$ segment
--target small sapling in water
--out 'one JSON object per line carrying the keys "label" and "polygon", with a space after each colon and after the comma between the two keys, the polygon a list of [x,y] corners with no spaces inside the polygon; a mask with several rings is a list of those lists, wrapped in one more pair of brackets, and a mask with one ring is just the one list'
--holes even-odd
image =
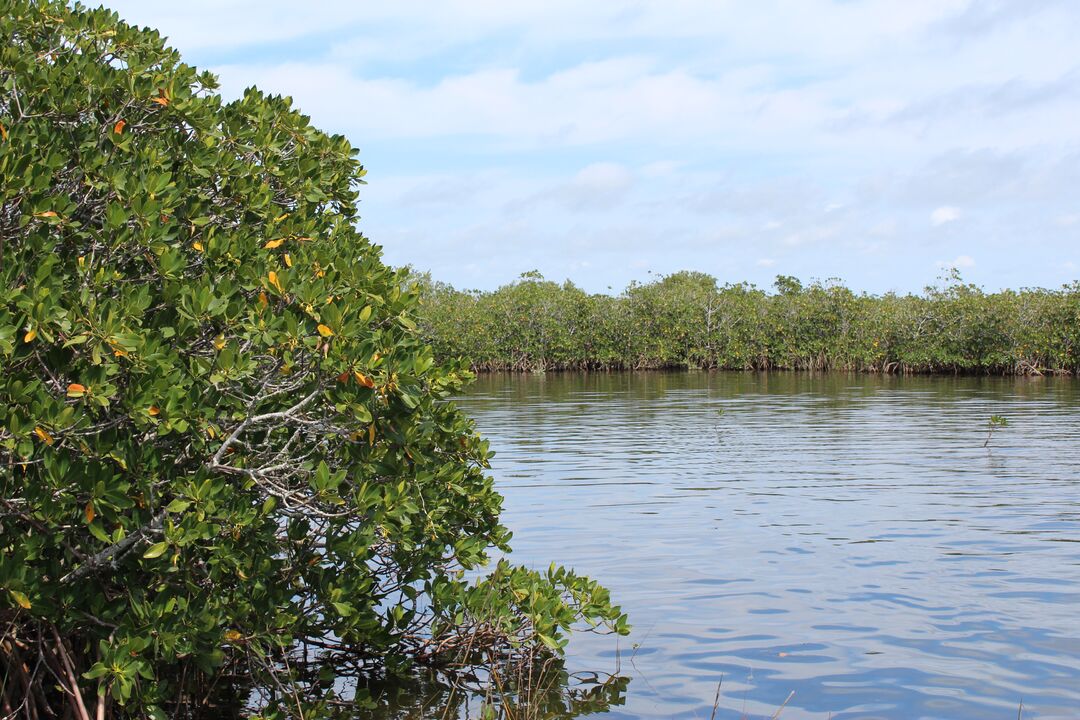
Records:
{"label": "small sapling in water", "polygon": [[1005,417],[997,415],[992,415],[989,419],[987,429],[987,435],[984,444],[984,448],[988,446],[995,430],[1005,427],[1009,424]]}

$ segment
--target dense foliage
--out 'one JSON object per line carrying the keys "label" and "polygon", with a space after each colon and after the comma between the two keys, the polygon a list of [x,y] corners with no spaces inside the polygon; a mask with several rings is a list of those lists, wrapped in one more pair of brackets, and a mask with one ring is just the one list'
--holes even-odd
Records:
{"label": "dense foliage", "polygon": [[156,32],[129,27],[111,13],[53,2],[1,1],[0,24],[0,677],[0,711],[30,717],[185,717],[226,697],[268,716],[318,717],[330,712],[343,686],[334,675],[393,671],[415,660],[431,664],[533,656],[559,650],[571,625],[625,630],[625,619],[596,584],[557,567],[541,573],[500,562],[485,578],[467,580],[493,547],[505,550],[509,534],[498,522],[501,500],[486,474],[488,448],[447,397],[460,388],[468,373],[436,361],[415,330],[416,295],[354,228],[361,168],[347,139],[318,132],[287,100],[251,90],[229,104],[214,93],[215,78],[182,63]]}
{"label": "dense foliage", "polygon": [[962,281],[955,272],[920,295],[862,295],[836,284],[815,282],[806,286],[791,277],[779,277],[771,294],[748,284],[718,285],[714,278],[698,272],[680,272],[646,284],[632,284],[620,296],[589,294],[569,283],[559,285],[531,272],[493,292],[459,291],[420,275],[417,285],[423,292],[422,327],[439,357],[463,357],[477,370],[618,369],[680,368],[838,370],[896,373],[981,373],[1006,374],[1076,373],[1080,368],[1080,282],[1056,291],[1034,289],[988,293]]}

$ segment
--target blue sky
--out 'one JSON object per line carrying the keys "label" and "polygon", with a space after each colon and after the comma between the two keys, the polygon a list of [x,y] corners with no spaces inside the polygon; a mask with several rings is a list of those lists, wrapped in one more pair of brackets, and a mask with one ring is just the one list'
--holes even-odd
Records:
{"label": "blue sky", "polygon": [[689,268],[707,272],[724,282],[748,281],[768,287],[776,274],[841,279],[858,291],[918,291],[952,266],[985,288],[1055,286],[1080,278],[1080,6],[1072,0],[574,0],[453,0],[341,1],[116,0],[109,5],[130,22],[159,28],[191,63],[218,73],[227,98],[250,86],[292,96],[319,128],[345,134],[361,151],[370,183],[361,191],[361,229],[383,248],[387,262],[413,265],[459,287],[491,289],[533,269],[594,291],[620,290],[630,281]]}

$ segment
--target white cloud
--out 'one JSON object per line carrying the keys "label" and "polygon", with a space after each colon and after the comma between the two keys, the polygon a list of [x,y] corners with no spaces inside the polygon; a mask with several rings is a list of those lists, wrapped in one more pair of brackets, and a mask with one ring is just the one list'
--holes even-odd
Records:
{"label": "white cloud", "polygon": [[962,254],[949,261],[937,261],[936,266],[943,269],[950,268],[965,269],[974,267],[976,263],[974,259],[970,255]]}
{"label": "white cloud", "polygon": [[[756,4],[724,0],[507,2],[500,0],[402,0],[390,4],[331,0],[302,4],[280,0],[109,0],[124,17],[160,28],[190,61],[220,74],[227,97],[254,83],[267,92],[289,94],[318,127],[345,134],[362,149],[371,184],[361,190],[363,226],[393,260],[432,268],[441,280],[493,286],[535,266],[554,278],[565,272],[593,290],[626,282],[638,269],[741,268],[760,282],[776,259],[799,275],[843,276],[856,287],[921,287],[936,259],[961,250],[977,255],[988,284],[1054,283],[1042,257],[1070,257],[1080,224],[1071,191],[1080,181],[1080,98],[1075,39],[1080,32],[1080,6],[1067,0],[858,0],[762,0]],[[1019,237],[1034,250],[1019,257],[1011,250]],[[970,254],[943,264],[970,267]]]}
{"label": "white cloud", "polygon": [[601,162],[588,165],[577,173],[569,183],[550,191],[550,195],[571,210],[582,211],[613,208],[623,201],[634,184],[635,180],[633,173],[625,166],[615,162]]}
{"label": "white cloud", "polygon": [[933,226],[941,226],[956,221],[961,217],[961,213],[958,208],[951,206],[943,206],[936,208],[930,215],[930,219]]}
{"label": "white cloud", "polygon": [[686,164],[680,161],[662,160],[649,163],[640,168],[641,175],[650,178],[667,178],[673,176]]}
{"label": "white cloud", "polygon": [[623,193],[634,183],[633,174],[624,166],[618,163],[608,162],[601,162],[588,165],[576,174],[572,183],[576,188],[587,192],[612,193]]}

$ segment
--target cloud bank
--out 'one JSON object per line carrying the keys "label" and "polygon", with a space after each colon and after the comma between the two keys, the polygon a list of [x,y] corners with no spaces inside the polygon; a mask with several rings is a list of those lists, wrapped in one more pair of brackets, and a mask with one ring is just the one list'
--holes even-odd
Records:
{"label": "cloud bank", "polygon": [[746,3],[706,0],[499,3],[489,0],[294,3],[125,0],[112,4],[126,18],[161,28],[190,61],[219,73],[226,96],[237,96],[247,85],[291,96],[319,127],[346,134],[361,149],[371,182],[362,193],[363,228],[396,264],[411,263],[457,285],[489,288],[532,268],[596,291],[683,268],[702,270],[725,280],[769,284],[775,274],[844,279],[854,287],[872,291],[920,289],[948,263],[987,288],[1060,284],[1075,279],[1080,234],[1074,190],[1080,177],[1080,66],[1074,39],[1080,29],[1080,6],[1063,0],[879,0]]}

